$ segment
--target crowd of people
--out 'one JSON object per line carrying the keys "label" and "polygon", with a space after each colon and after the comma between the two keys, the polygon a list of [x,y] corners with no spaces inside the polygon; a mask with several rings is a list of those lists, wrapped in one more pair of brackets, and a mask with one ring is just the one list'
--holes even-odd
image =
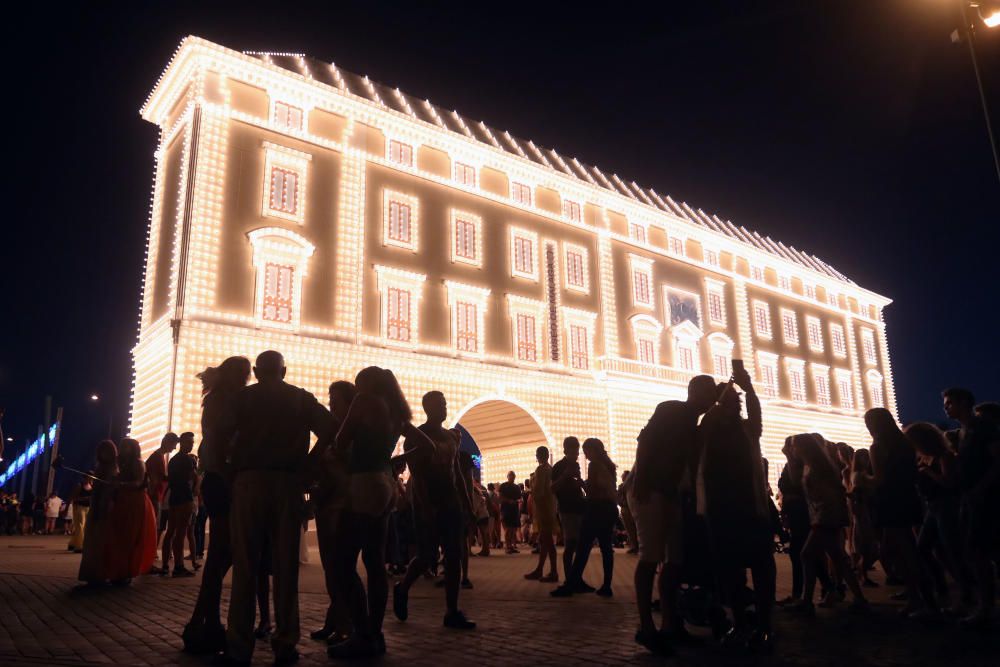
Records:
{"label": "crowd of people", "polygon": [[[676,646],[704,643],[688,626],[709,624],[724,646],[765,653],[773,648],[772,617],[776,607],[797,614],[815,614],[815,583],[821,584],[819,607],[835,607],[850,593],[849,613],[869,612],[865,593],[878,563],[890,584],[899,584],[903,613],[919,621],[957,615],[968,628],[988,629],[993,608],[1000,486],[998,404],[976,404],[971,392],[957,388],[944,391],[944,410],[960,427],[947,433],[926,422],[900,429],[890,411],[876,407],[865,414],[872,445],[856,449],[807,432],[788,437],[777,492],[772,492],[760,444],[764,420],[749,374],[737,362],[729,383],[698,375],[690,381],[687,400],[661,403],[639,435],[634,466],[620,473],[601,439],[567,436],[557,461],[546,446],[536,448],[537,468],[519,484],[512,470],[503,483],[481,483],[457,429],[447,429],[447,398],[438,390],[421,397],[426,422],[414,426],[413,415],[392,371],[372,366],[329,387],[329,410],[307,391],[285,382],[284,358],[272,350],[255,359],[232,357],[199,375],[203,383],[202,441],[195,457],[193,433],[169,434],[144,462],[135,439],[99,443],[94,469],[84,476],[64,509],[72,536],[68,548],[83,551],[79,578],[89,585],[126,584],[141,573],[186,578],[203,569],[198,597],[182,636],[187,652],[216,655],[221,664],[249,664],[258,639],[269,639],[278,665],[296,661],[299,638],[298,579],[305,523],[314,519],[329,606],[323,624],[309,636],[327,642],[331,659],[371,658],[386,651],[382,624],[388,607],[400,622],[409,619],[409,593],[415,582],[441,574],[445,627],[469,631],[477,626],[459,607],[460,592],[471,587],[469,560],[529,548],[537,557],[523,579],[553,584],[552,597],[612,596],[616,546],[638,556],[633,579],[639,620],[635,641],[657,655],[670,655]],[[777,602],[775,556],[786,552],[792,568],[792,596]],[[594,587],[583,577],[595,542],[600,551],[602,580]],[[220,614],[222,580],[232,570],[232,593],[225,625]]]}

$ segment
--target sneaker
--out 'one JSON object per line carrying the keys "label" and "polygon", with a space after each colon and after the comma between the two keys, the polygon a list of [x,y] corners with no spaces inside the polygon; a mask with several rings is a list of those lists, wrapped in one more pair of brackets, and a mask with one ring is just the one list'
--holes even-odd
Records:
{"label": "sneaker", "polygon": [[461,588],[463,589],[470,590],[474,588],[473,583],[467,578],[466,578],[461,581]]}
{"label": "sneaker", "polygon": [[594,592],[596,595],[607,598],[613,596],[613,592],[610,586],[603,586]]}
{"label": "sneaker", "polygon": [[582,580],[574,586],[574,592],[583,593],[593,593],[597,590]]}
{"label": "sneaker", "polygon": [[542,572],[538,571],[533,571],[524,575],[524,579],[529,580],[538,580],[542,578]]}
{"label": "sneaker", "polygon": [[550,592],[550,596],[555,597],[571,597],[574,593],[574,589],[566,584],[563,584]]}
{"label": "sneaker", "polygon": [[752,632],[747,641],[747,647],[752,653],[760,655],[769,655],[773,653],[773,637],[771,632],[758,628]]}
{"label": "sneaker", "polygon": [[171,576],[175,578],[179,578],[194,577],[195,573],[192,571],[182,567],[183,568],[174,568]]}
{"label": "sneaker", "polygon": [[474,630],[476,627],[476,623],[468,619],[460,609],[445,615],[443,625],[448,628],[464,630]]}
{"label": "sneaker", "polygon": [[402,588],[401,584],[398,583],[393,586],[393,598],[392,603],[394,615],[401,621],[406,621],[408,617],[408,592]]}
{"label": "sneaker", "polygon": [[537,580],[541,583],[559,583],[559,578],[557,573],[553,572],[548,575],[542,576]]}
{"label": "sneaker", "polygon": [[659,632],[638,630],[635,635],[635,642],[642,646],[652,653],[661,656],[671,656],[674,652],[666,638]]}

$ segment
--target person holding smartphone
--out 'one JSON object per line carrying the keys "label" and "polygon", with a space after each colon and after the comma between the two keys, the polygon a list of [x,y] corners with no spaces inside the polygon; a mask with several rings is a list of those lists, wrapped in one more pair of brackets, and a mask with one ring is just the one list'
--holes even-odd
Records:
{"label": "person holding smartphone", "polygon": [[[772,534],[769,518],[769,502],[760,445],[762,430],[762,412],[749,375],[740,360],[733,360],[733,380],[718,385],[718,402],[706,414],[699,428],[702,448],[697,476],[698,512],[706,517],[718,577],[733,615],[734,627],[724,640],[731,645],[742,645],[754,651],[767,652],[771,650],[771,612],[774,601],[776,574]],[[750,619],[746,612],[745,587],[745,571],[748,567],[752,570],[757,627],[750,627]],[[748,418],[743,420],[741,413],[741,395],[736,387],[744,391]]]}

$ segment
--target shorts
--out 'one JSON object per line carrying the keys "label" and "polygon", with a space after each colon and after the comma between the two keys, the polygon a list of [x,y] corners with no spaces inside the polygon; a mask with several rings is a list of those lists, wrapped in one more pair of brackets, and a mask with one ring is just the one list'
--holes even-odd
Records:
{"label": "shorts", "polygon": [[505,505],[501,507],[501,517],[504,526],[511,529],[517,529],[520,525],[520,518],[518,508],[513,505]]}
{"label": "shorts", "polygon": [[679,502],[668,500],[666,496],[659,492],[652,492],[645,502],[641,502],[630,493],[628,502],[636,527],[639,560],[643,562],[679,564],[683,563],[683,522],[681,506]]}
{"label": "shorts", "polygon": [[560,513],[559,516],[563,538],[566,542],[579,540],[583,516],[582,513]]}
{"label": "shorts", "polygon": [[465,535],[465,526],[461,511],[457,509],[436,510],[428,526],[424,520],[418,527],[418,553],[423,561],[428,564],[436,563],[438,559],[438,551],[439,547],[446,562],[456,562],[460,559]]}
{"label": "shorts", "polygon": [[396,487],[389,474],[384,472],[363,472],[351,474],[349,483],[350,493],[350,508],[352,512],[371,517],[382,517],[387,516],[396,494]]}

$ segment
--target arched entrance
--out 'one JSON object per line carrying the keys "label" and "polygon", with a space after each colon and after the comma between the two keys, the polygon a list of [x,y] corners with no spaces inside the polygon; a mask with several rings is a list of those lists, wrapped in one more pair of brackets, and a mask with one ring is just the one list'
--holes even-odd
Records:
{"label": "arched entrance", "polygon": [[470,404],[459,415],[456,422],[470,436],[481,455],[481,478],[484,483],[504,481],[507,472],[513,469],[519,482],[528,477],[536,468],[535,451],[539,445],[550,445],[551,441],[537,418],[524,406],[505,398],[484,398]]}

